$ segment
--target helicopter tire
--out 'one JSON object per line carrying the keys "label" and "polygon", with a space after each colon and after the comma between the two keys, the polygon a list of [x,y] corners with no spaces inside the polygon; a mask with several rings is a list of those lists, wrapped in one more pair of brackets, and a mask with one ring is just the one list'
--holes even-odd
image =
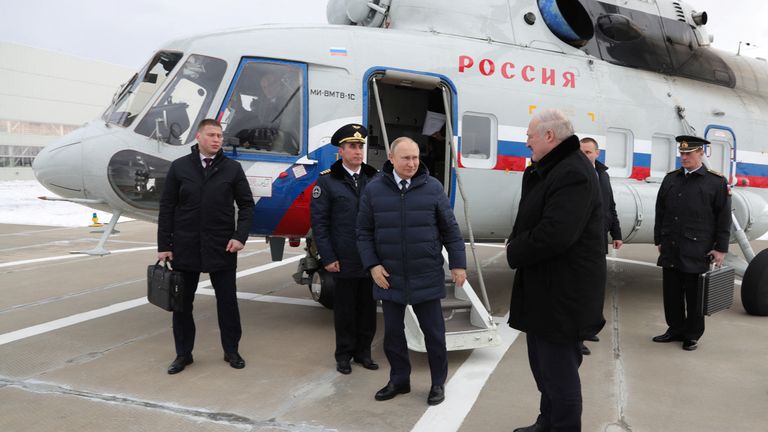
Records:
{"label": "helicopter tire", "polygon": [[309,289],[313,299],[328,309],[333,309],[334,299],[335,280],[330,273],[323,269],[320,269],[313,273],[310,279]]}
{"label": "helicopter tire", "polygon": [[754,259],[749,264],[742,279],[741,294],[741,298],[742,304],[746,312],[751,315],[762,316],[768,316],[768,249],[765,249],[756,255]]}

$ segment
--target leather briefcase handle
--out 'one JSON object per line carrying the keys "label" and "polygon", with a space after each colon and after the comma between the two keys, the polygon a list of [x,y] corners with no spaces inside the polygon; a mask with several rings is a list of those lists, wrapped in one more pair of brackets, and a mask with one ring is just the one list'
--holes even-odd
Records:
{"label": "leather briefcase handle", "polygon": [[[165,259],[166,260],[161,260],[163,261],[163,265],[166,270],[170,270],[173,271],[172,262],[171,260]],[[155,266],[159,265],[161,261],[159,258],[156,262]],[[169,265],[170,263],[170,267]]]}

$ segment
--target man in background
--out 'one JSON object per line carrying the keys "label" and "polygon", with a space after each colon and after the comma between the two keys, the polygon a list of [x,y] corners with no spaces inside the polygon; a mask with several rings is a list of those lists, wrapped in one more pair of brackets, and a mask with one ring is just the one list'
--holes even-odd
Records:
{"label": "man in background", "polygon": [[[622,246],[622,235],[609,175],[607,174],[608,167],[598,160],[600,154],[600,150],[597,141],[590,137],[585,137],[580,140],[581,151],[585,154],[592,164],[595,169],[599,180],[603,205],[603,218],[605,225],[605,237],[604,242],[606,255],[608,252],[608,235],[610,232],[613,248],[617,250]],[[591,354],[590,349],[582,342],[581,349],[583,354],[587,355]],[[600,338],[596,335],[590,335],[585,340],[587,341],[598,342]]]}

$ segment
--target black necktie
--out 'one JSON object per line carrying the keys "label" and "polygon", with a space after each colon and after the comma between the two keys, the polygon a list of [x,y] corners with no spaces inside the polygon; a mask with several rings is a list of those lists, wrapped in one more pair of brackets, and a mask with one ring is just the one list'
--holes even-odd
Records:
{"label": "black necktie", "polygon": [[407,190],[408,184],[407,180],[404,179],[400,181],[401,189],[403,191]]}
{"label": "black necktie", "polygon": [[211,158],[204,158],[203,160],[205,164],[204,168],[206,169],[210,167],[213,159]]}
{"label": "black necktie", "polygon": [[354,173],[352,176],[354,182],[355,188],[358,188],[359,186],[358,179],[359,181],[359,175],[358,173]]}

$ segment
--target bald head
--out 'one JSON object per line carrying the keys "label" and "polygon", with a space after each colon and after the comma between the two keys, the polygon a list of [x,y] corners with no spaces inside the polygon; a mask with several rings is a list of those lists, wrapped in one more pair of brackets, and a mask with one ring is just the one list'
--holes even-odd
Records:
{"label": "bald head", "polygon": [[587,157],[594,167],[599,156],[600,152],[597,142],[593,138],[585,137],[580,140],[580,144],[581,150]]}

